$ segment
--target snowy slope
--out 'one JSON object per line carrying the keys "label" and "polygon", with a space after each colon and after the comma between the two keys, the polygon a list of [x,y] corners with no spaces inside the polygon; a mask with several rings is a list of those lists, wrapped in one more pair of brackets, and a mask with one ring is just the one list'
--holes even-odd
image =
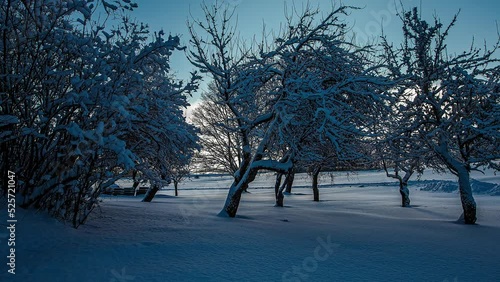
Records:
{"label": "snowy slope", "polygon": [[[103,196],[102,213],[96,213],[90,221],[77,230],[59,223],[44,214],[18,209],[17,243],[17,274],[13,276],[6,273],[5,259],[7,234],[4,228],[0,231],[0,252],[4,258],[0,281],[113,281],[117,282],[130,281],[441,281],[499,281],[500,242],[500,197],[477,195],[479,225],[467,226],[455,223],[461,211],[458,195],[451,193],[432,193],[411,186],[412,208],[400,208],[397,185],[355,185],[320,189],[322,201],[318,203],[312,202],[311,190],[304,188],[294,189],[292,195],[286,195],[284,208],[275,208],[271,189],[251,189],[251,194],[244,194],[237,219],[216,217],[226,195],[225,189],[181,190],[178,198],[167,196],[171,191],[164,191],[151,203],[142,203],[139,198],[123,196]],[[363,173],[357,176],[367,183],[383,180],[368,173]],[[260,187],[273,182],[272,177],[260,177],[256,184]],[[202,182],[207,185],[216,186],[228,180],[223,179]],[[307,178],[303,178],[298,184],[307,185]],[[5,207],[0,217],[5,218]]]}

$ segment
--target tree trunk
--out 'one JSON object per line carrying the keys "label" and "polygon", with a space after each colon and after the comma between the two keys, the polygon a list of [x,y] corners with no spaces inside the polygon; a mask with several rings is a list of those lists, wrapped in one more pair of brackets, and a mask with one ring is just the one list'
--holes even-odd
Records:
{"label": "tree trunk", "polygon": [[292,171],[288,173],[286,178],[285,180],[286,184],[286,188],[285,192],[287,193],[291,193],[292,187],[294,180],[295,172],[293,169]]}
{"label": "tree trunk", "polygon": [[[412,165],[406,168],[405,168],[397,163],[395,169],[394,167],[395,173],[391,174],[388,169],[384,159],[383,164],[383,166],[387,176],[388,177],[396,179],[399,181],[399,191],[401,195],[402,203],[402,207],[410,207],[410,199],[409,195],[408,182],[414,172],[414,166]],[[405,174],[402,178],[399,174],[399,171],[404,171]]]}
{"label": "tree trunk", "polygon": [[400,183],[400,189],[399,189],[402,199],[402,207],[410,207],[410,201],[409,194],[408,183],[401,180]]}
{"label": "tree trunk", "polygon": [[244,190],[245,189],[236,189],[236,187],[237,183],[233,183],[227,196],[225,204],[223,209],[219,214],[219,216],[224,216],[235,217],[238,209],[241,198],[241,195]]}
{"label": "tree trunk", "polygon": [[282,191],[281,188],[278,192],[277,196],[276,197],[276,206],[280,207],[284,207],[284,196]]}
{"label": "tree trunk", "polygon": [[463,209],[463,218],[465,224],[475,224],[476,220],[477,220],[476,215],[476,204],[474,198],[472,194],[472,190],[470,184],[470,176],[468,171],[464,168],[458,170],[459,185],[459,189],[461,201]]}
{"label": "tree trunk", "polygon": [[409,168],[411,169],[406,170],[405,174],[403,178],[398,177],[400,184],[400,193],[402,197],[402,207],[410,207],[410,199],[409,195],[408,182],[411,177],[413,173],[413,168]]}
{"label": "tree trunk", "polygon": [[[243,150],[244,156],[244,160],[239,172],[236,175],[235,180],[231,186],[225,202],[224,207],[218,216],[224,216],[235,217],[240,203],[242,192],[248,189],[248,186],[255,178],[259,169],[258,167],[252,167],[253,163],[260,161],[263,157],[267,147],[267,144],[277,122],[277,119],[273,119],[267,130],[256,151],[254,156],[251,161],[244,161],[250,159],[250,146],[245,145]],[[249,142],[242,142],[245,144],[249,144]]]}
{"label": "tree trunk", "polygon": [[460,196],[463,210],[463,219],[465,224],[475,224],[476,220],[476,203],[472,194],[472,190],[470,184],[470,172],[465,163],[454,159],[448,151],[448,143],[442,134],[439,146],[436,150],[440,155],[446,163],[447,167],[458,176],[458,180]]}
{"label": "tree trunk", "polygon": [[175,196],[178,196],[178,181],[174,180],[173,183],[174,181],[174,192]]}
{"label": "tree trunk", "polygon": [[[241,194],[248,189],[249,184],[254,180],[257,174],[258,170],[257,168],[249,168],[242,176],[239,181],[234,181],[231,187],[227,196],[223,210],[218,215],[222,216],[226,215],[230,217],[235,217],[238,209],[241,198]],[[255,157],[256,162],[262,158],[262,154]]]}
{"label": "tree trunk", "polygon": [[136,170],[135,169],[132,173],[133,182],[134,196],[134,197],[138,195],[137,194],[138,187],[140,183],[137,179],[137,177],[138,171]]}
{"label": "tree trunk", "polygon": [[318,177],[321,170],[321,168],[319,165],[318,167],[314,169],[313,174],[313,178],[312,187],[314,199],[312,200],[316,201],[319,201],[319,196],[318,181]]}
{"label": "tree trunk", "polygon": [[154,197],[159,190],[160,187],[157,185],[152,185],[147,191],[142,202],[151,202]]}
{"label": "tree trunk", "polygon": [[284,197],[281,191],[280,187],[283,174],[281,173],[277,173],[275,185],[275,194],[276,202],[275,206],[279,207],[283,207],[283,201]]}

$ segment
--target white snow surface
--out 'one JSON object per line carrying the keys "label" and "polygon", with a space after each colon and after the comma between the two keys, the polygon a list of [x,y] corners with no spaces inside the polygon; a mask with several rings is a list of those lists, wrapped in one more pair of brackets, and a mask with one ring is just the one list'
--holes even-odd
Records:
{"label": "white snow surface", "polygon": [[[478,206],[478,224],[469,226],[457,223],[461,208],[458,194],[422,191],[418,182],[410,183],[412,208],[401,208],[397,184],[380,172],[368,171],[346,177],[344,173],[338,173],[332,182],[328,175],[322,175],[321,202],[313,202],[309,185],[310,179],[303,174],[296,177],[296,186],[305,188],[293,188],[292,194],[285,196],[285,208],[274,207],[273,174],[260,175],[244,195],[236,218],[216,217],[224,202],[230,177],[204,177],[188,180],[180,186],[180,197],[172,197],[172,188],[164,190],[150,203],[142,203],[140,197],[124,196],[102,196],[101,211],[96,211],[88,222],[76,230],[36,211],[17,208],[16,243],[16,275],[7,273],[6,258],[8,233],[5,227],[0,230],[0,253],[3,258],[0,281],[90,281],[94,282],[155,281],[442,281],[500,281],[500,196],[475,195]],[[485,175],[472,175],[478,181],[500,184],[499,176],[489,173]],[[428,174],[421,178],[427,181],[454,180],[454,176]],[[6,218],[6,207],[2,207],[0,217]]]}

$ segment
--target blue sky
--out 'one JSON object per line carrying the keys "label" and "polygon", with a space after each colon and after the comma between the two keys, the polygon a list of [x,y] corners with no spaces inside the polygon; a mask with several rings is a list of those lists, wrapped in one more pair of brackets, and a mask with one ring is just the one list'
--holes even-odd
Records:
{"label": "blue sky", "polygon": [[[446,24],[461,9],[457,24],[452,30],[449,39],[448,44],[450,52],[460,52],[468,48],[474,38],[478,46],[482,46],[485,39],[488,46],[492,46],[497,40],[497,21],[500,25],[500,1],[492,0],[479,0],[475,1],[465,0],[401,0],[407,11],[415,6],[420,8],[424,19],[431,20],[435,14]],[[181,41],[184,45],[188,44],[189,37],[186,25],[186,21],[192,16],[196,18],[202,16],[201,6],[202,0],[135,0],[139,6],[131,15],[137,20],[149,24],[152,32],[162,29],[167,33],[181,36]],[[343,0],[342,4],[360,7],[364,9],[354,11],[346,20],[357,34],[356,38],[360,44],[371,38],[375,38],[381,34],[381,26],[391,41],[398,43],[401,39],[401,23],[395,12],[395,3],[399,4],[400,0]],[[308,1],[294,0],[218,0],[236,8],[236,12],[238,19],[238,29],[242,37],[250,39],[256,34],[260,34],[264,22],[267,29],[278,29],[280,23],[284,21],[284,7],[294,5],[300,7]],[[172,66],[175,70],[179,78],[186,78],[193,68],[182,54],[176,54],[172,61]],[[312,7],[319,7],[321,11],[329,11],[333,2],[337,5],[338,1],[323,0],[308,0]],[[207,4],[215,3],[215,0],[205,0]],[[199,97],[195,96],[190,101],[195,102]]]}

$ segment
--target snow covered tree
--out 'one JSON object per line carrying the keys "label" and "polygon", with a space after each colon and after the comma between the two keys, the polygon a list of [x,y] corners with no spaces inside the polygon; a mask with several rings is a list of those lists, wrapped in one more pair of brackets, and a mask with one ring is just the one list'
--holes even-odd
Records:
{"label": "snow covered tree", "polygon": [[[251,136],[253,131],[262,124],[267,123],[273,116],[268,113],[261,114],[262,110],[257,107],[257,102],[263,100],[258,98],[256,94],[249,89],[242,94],[237,91],[244,89],[243,84],[247,81],[240,76],[245,64],[249,62],[249,54],[239,42],[235,35],[235,28],[231,26],[232,17],[233,13],[222,5],[216,4],[212,6],[202,6],[205,12],[205,22],[195,21],[189,25],[192,49],[190,53],[190,61],[204,73],[210,74],[215,88],[214,97],[210,99],[217,105],[223,105],[233,119],[235,124],[234,131],[239,142],[236,146],[240,146],[237,150],[241,160],[234,175],[234,183],[240,183],[249,169],[252,159],[252,151]],[[241,185],[241,192],[247,189],[249,181]],[[240,191],[235,197],[241,197]],[[197,33],[201,31],[202,35]]]}
{"label": "snow covered tree", "polygon": [[[217,88],[218,101],[229,108],[235,119],[242,142],[242,161],[231,186],[223,209],[220,214],[232,217],[236,215],[242,193],[254,179],[258,171],[263,169],[286,173],[291,171],[296,154],[307,149],[306,137],[312,134],[322,142],[330,142],[341,158],[355,154],[345,136],[367,134],[365,130],[373,121],[364,114],[379,106],[381,99],[378,87],[386,82],[375,73],[368,58],[368,49],[355,47],[345,40],[347,27],[340,19],[351,8],[343,6],[332,11],[319,20],[319,12],[308,8],[302,13],[296,13],[288,19],[285,29],[268,43],[266,39],[257,48],[234,51],[231,47],[235,45],[234,30],[230,26],[230,13],[218,6],[205,7],[206,22],[197,22],[198,29],[204,32],[204,36],[198,35],[195,26],[191,25],[192,44],[191,61],[203,72],[210,74]],[[257,145],[250,148],[249,133],[259,128]],[[276,142],[285,150],[280,157],[269,151],[276,147]]]}
{"label": "snow covered tree", "polygon": [[[180,49],[178,37],[165,37],[162,31],[149,38],[150,34],[146,25],[131,21],[126,13],[138,6],[130,1],[64,1],[60,0],[20,1],[6,0],[0,9],[1,39],[0,109],[2,158],[2,169],[14,170],[19,178],[18,189],[21,206],[40,208],[61,219],[70,220],[75,227],[83,223],[98,203],[97,198],[103,190],[131,169],[139,170],[144,177],[153,182],[161,182],[168,174],[166,162],[171,158],[194,148],[196,140],[195,129],[184,121],[181,108],[188,106],[185,95],[196,88],[194,80],[184,86],[169,75],[169,58],[173,51]],[[109,28],[105,26],[108,16],[117,19],[116,26]],[[100,17],[96,16],[98,9],[103,11]]]}
{"label": "snow covered tree", "polygon": [[500,156],[499,140],[500,136],[499,100],[499,73],[498,60],[495,56],[498,46],[498,41],[491,50],[476,48],[472,45],[470,49],[458,54],[452,55],[447,52],[446,38],[457,19],[457,15],[446,27],[436,18],[432,24],[422,19],[416,8],[402,14],[404,42],[397,48],[384,41],[386,60],[393,74],[403,80],[399,94],[399,125],[393,139],[405,146],[415,146],[414,152],[423,152],[426,156],[426,165],[439,170],[447,169],[458,177],[459,188],[463,211],[463,219],[466,224],[476,223],[476,205],[470,185],[470,172],[486,165],[499,169],[495,162]]}

